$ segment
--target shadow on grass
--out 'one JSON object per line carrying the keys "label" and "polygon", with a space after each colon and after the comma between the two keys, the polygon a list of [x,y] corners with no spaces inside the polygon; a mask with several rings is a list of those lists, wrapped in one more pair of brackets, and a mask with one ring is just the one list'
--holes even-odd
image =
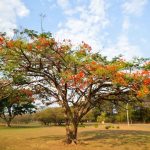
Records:
{"label": "shadow on grass", "polygon": [[35,125],[37,126],[33,125],[23,125],[25,126],[21,125],[17,125],[9,127],[4,126],[0,126],[0,131],[2,129],[6,130],[17,129],[29,129],[32,128],[30,129],[37,128],[43,128],[43,127],[39,125],[40,126]]}
{"label": "shadow on grass", "polygon": [[123,130],[100,130],[96,131],[85,131],[80,133],[80,136],[83,137],[84,141],[94,141],[98,142],[102,144],[108,144],[112,146],[113,147],[121,145],[130,144],[136,144],[140,146],[142,143],[142,145],[146,145],[146,144],[150,143],[150,131],[139,131]]}
{"label": "shadow on grass", "polygon": [[43,136],[32,138],[28,138],[28,140],[41,140],[45,141],[54,140],[62,140],[66,137],[62,135],[55,136],[57,135],[50,135],[48,136]]}

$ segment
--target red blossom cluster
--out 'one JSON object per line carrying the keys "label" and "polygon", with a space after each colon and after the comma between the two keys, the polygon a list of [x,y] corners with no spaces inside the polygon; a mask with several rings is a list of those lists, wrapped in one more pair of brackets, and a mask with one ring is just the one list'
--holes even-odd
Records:
{"label": "red blossom cluster", "polygon": [[78,72],[77,74],[73,75],[68,75],[67,79],[60,81],[62,82],[60,83],[63,84],[65,83],[65,80],[67,81],[66,82],[68,85],[69,86],[73,88],[78,88],[82,90],[83,89],[87,86],[87,83],[88,85],[91,81],[91,78],[86,78],[86,76],[84,72],[82,71]]}
{"label": "red blossom cluster", "polygon": [[85,65],[86,69],[89,71],[96,72],[94,71],[100,70],[104,72],[106,71],[106,67],[102,66],[104,65],[99,64],[94,61],[92,61],[92,62]]}
{"label": "red blossom cluster", "polygon": [[[54,39],[53,38],[49,39],[48,39],[44,37],[40,37],[35,41],[33,42],[33,46],[35,43],[35,48],[39,49],[40,50],[44,48],[48,47],[55,44],[56,43]],[[29,48],[30,48],[30,47],[29,46]]]}
{"label": "red blossom cluster", "polygon": [[32,91],[28,89],[20,89],[19,91],[15,91],[13,96],[11,98],[11,103],[19,103],[17,102],[24,100],[22,101],[27,100],[29,101],[27,102],[31,101],[29,102],[34,102],[34,98],[32,97],[33,95]]}
{"label": "red blossom cluster", "polygon": [[144,95],[150,94],[150,88],[149,90],[150,82],[150,71],[146,70],[142,70],[144,71],[139,71],[131,75],[134,80],[134,84],[132,84],[132,88],[136,90],[138,98],[139,97],[144,97]]}
{"label": "red blossom cluster", "polygon": [[71,79],[74,80],[75,83],[77,83],[84,78],[85,74],[83,71],[80,71],[78,74],[74,75],[71,76]]}
{"label": "red blossom cluster", "polygon": [[125,79],[125,74],[121,72],[119,72],[115,74],[113,82],[114,82],[121,85],[126,86],[128,85],[127,81]]}
{"label": "red blossom cluster", "polygon": [[149,88],[145,85],[144,85],[139,89],[141,90],[137,91],[138,98],[139,97],[144,97],[144,95],[146,95],[150,94],[150,92]]}
{"label": "red blossom cluster", "polygon": [[39,41],[41,46],[49,46],[50,42],[50,41],[45,38],[41,37],[37,40]]}
{"label": "red blossom cluster", "polygon": [[32,97],[33,95],[32,91],[28,89],[22,89],[21,88],[20,93],[27,95],[27,96]]}
{"label": "red blossom cluster", "polygon": [[143,81],[145,85],[149,85],[150,87],[150,78],[148,78]]}
{"label": "red blossom cluster", "polygon": [[4,42],[4,38],[0,36],[0,44],[1,46]]}
{"label": "red blossom cluster", "polygon": [[15,41],[11,40],[6,42],[6,46],[9,48],[13,48],[14,46],[14,42]]}
{"label": "red blossom cluster", "polygon": [[30,51],[32,51],[33,46],[32,45],[30,42],[28,45],[27,43],[27,49]]}
{"label": "red blossom cluster", "polygon": [[116,66],[114,65],[107,65],[106,67],[109,72],[116,72],[117,70]]}
{"label": "red blossom cluster", "polygon": [[82,41],[82,46],[80,47],[88,51],[89,53],[92,49],[91,46],[86,43]]}

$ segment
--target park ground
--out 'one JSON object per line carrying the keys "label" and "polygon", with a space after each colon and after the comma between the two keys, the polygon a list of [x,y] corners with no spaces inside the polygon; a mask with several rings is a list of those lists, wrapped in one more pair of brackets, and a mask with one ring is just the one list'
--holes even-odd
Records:
{"label": "park ground", "polygon": [[138,124],[134,125],[129,125],[131,126],[123,125],[119,125],[119,130],[117,127],[118,125],[113,125],[113,128],[109,129],[105,129],[105,127],[101,125],[102,126],[97,127],[93,125],[84,127],[79,127],[79,143],[78,145],[70,144],[72,145],[67,145],[62,142],[63,139],[65,139],[65,127],[56,127],[52,126],[52,127],[29,126],[23,126],[17,127],[7,128],[3,126],[0,127],[0,150],[150,150],[150,124]]}

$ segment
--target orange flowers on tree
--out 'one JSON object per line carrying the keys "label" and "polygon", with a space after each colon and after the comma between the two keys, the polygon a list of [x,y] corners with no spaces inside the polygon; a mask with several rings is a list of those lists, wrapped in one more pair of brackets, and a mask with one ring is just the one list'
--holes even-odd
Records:
{"label": "orange flowers on tree", "polygon": [[[53,37],[48,34],[44,33],[44,35],[39,34],[29,30],[24,31],[28,36],[30,42],[28,42],[23,40],[20,42],[21,46],[16,45],[17,40],[9,40],[10,43],[6,42],[8,44],[3,44],[3,52],[4,53],[0,52],[3,57],[3,62],[7,68],[10,72],[10,73],[14,72],[17,74],[24,73],[24,75],[32,81],[28,86],[33,89],[37,87],[43,91],[37,93],[45,98],[50,103],[56,103],[64,109],[64,114],[66,117],[66,143],[69,144],[73,142],[77,144],[77,132],[78,126],[81,120],[91,109],[97,105],[101,105],[105,101],[121,101],[125,102],[129,100],[129,98],[137,96],[144,96],[149,94],[149,79],[148,68],[140,67],[139,68],[135,65],[131,63],[121,59],[116,59],[112,61],[107,60],[107,58],[98,53],[92,53],[89,45],[84,42],[77,46],[72,45],[70,40],[68,43],[66,40],[61,42],[56,41]],[[129,73],[131,67],[135,67],[133,68],[139,72]],[[15,53],[15,59],[13,58]],[[143,63],[142,61],[141,67]],[[30,92],[27,94],[31,94]]]}

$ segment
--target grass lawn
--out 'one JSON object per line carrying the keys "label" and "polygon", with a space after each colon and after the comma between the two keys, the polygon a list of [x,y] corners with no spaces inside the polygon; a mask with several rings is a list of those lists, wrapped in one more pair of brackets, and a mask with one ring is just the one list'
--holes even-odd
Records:
{"label": "grass lawn", "polygon": [[96,128],[94,126],[82,127],[79,128],[79,136],[80,144],[76,145],[73,144],[68,146],[63,143],[62,141],[65,137],[65,128],[63,127],[38,127],[34,126],[26,127],[27,126],[17,128],[13,127],[12,128],[0,127],[0,150],[150,150],[150,125],[146,124],[148,125],[130,125],[129,127],[126,125],[118,125],[121,127],[118,129],[115,128],[107,130],[103,126]]}

